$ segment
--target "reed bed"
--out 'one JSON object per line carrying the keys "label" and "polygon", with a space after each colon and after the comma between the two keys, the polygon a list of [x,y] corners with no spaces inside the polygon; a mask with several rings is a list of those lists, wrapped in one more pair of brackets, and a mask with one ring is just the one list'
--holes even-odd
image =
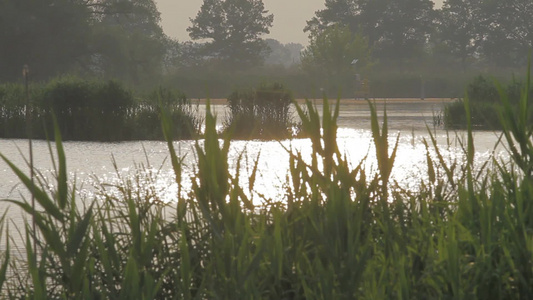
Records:
{"label": "reed bed", "polygon": [[229,115],[224,122],[224,130],[230,134],[233,139],[249,139],[280,140],[293,137],[299,133],[299,125],[293,120],[292,116],[291,105],[294,101],[291,91],[287,89],[280,83],[272,82],[274,83],[262,83],[253,89],[236,90],[227,98]]}
{"label": "reed bed", "polygon": [[[529,299],[533,293],[533,157],[532,128],[523,112],[516,117],[507,97],[502,91],[499,115],[503,129],[502,141],[507,147],[511,156],[511,163],[494,158],[482,167],[473,168],[475,151],[471,123],[464,148],[466,163],[449,162],[444,159],[433,136],[424,141],[427,148],[427,177],[416,190],[402,190],[390,177],[395,161],[397,143],[390,142],[386,119],[379,125],[375,107],[370,102],[373,139],[375,144],[378,170],[376,174],[365,169],[365,164],[352,165],[338,149],[336,135],[339,104],[331,110],[325,98],[322,119],[309,101],[305,111],[296,106],[305,131],[311,140],[314,151],[310,160],[304,160],[298,151],[287,149],[290,166],[284,197],[254,207],[249,191],[253,191],[258,170],[256,165],[246,186],[228,172],[229,137],[219,140],[215,119],[207,109],[204,141],[196,143],[197,163],[191,191],[178,191],[174,205],[165,204],[145,183],[147,179],[125,178],[115,186],[100,186],[98,196],[80,202],[66,174],[66,163],[59,132],[56,132],[56,181],[52,189],[38,181],[35,185],[19,168],[2,157],[34,196],[39,205],[35,208],[25,201],[9,201],[25,210],[36,223],[36,230],[28,223],[24,231],[26,257],[22,262],[9,256],[9,249],[0,255],[0,283],[2,298],[55,299]],[[182,161],[173,147],[170,117],[163,112],[163,127],[177,184],[181,185]],[[527,111],[529,96],[527,85],[520,99],[521,112]],[[8,269],[16,271],[17,276],[6,277]],[[469,111],[467,98],[464,107]]]}
{"label": "reed bed", "polygon": [[[170,114],[177,128],[188,129],[176,131],[175,137],[181,139],[189,139],[198,134],[202,120],[197,113],[198,108],[193,106],[183,93],[174,89],[160,87],[148,92],[135,91],[114,80],[106,81],[94,79],[83,79],[75,77],[65,76],[55,78],[45,83],[36,83],[26,90],[22,84],[0,84],[0,138],[27,138],[27,127],[31,128],[32,137],[46,140],[54,131],[52,118],[56,119],[64,140],[97,141],[111,142],[133,140],[164,140],[161,130],[160,107],[162,104]],[[32,116],[28,125],[26,117],[28,112]]]}

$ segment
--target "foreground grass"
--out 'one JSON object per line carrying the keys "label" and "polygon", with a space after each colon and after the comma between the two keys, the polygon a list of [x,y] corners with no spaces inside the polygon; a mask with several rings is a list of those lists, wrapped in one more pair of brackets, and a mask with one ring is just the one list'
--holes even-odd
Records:
{"label": "foreground grass", "polygon": [[[364,163],[352,167],[339,150],[336,143],[338,104],[332,112],[326,100],[321,121],[316,109],[308,102],[306,112],[299,110],[303,128],[310,136],[314,150],[311,160],[306,163],[299,152],[289,149],[290,172],[284,198],[255,207],[249,196],[254,186],[257,163],[246,188],[228,172],[229,138],[219,143],[213,115],[206,114],[205,142],[196,145],[198,159],[192,189],[187,193],[180,191],[182,161],[173,148],[169,118],[163,114],[163,126],[179,191],[176,197],[177,206],[165,206],[145,182],[147,178],[123,178],[121,183],[113,187],[101,185],[98,198],[85,200],[81,208],[67,177],[65,157],[60,139],[56,141],[57,181],[51,191],[46,183],[34,184],[15,165],[9,165],[34,195],[41,208],[35,209],[27,202],[10,201],[25,210],[35,221],[37,230],[26,224],[25,261],[11,259],[7,250],[0,258],[0,284],[3,298],[55,299],[427,299],[526,299],[533,295],[533,155],[532,132],[525,113],[516,118],[506,98],[501,97],[504,104],[500,114],[504,134],[512,159],[510,164],[495,159],[484,167],[474,169],[474,146],[471,127],[465,147],[466,163],[448,163],[442,156],[432,135],[427,141],[427,180],[421,182],[418,190],[401,190],[391,178],[397,144],[389,144],[387,124],[379,125],[375,108],[371,105],[372,129],[379,172],[375,175],[365,170]],[[528,93],[524,91],[520,104],[527,111]]]}

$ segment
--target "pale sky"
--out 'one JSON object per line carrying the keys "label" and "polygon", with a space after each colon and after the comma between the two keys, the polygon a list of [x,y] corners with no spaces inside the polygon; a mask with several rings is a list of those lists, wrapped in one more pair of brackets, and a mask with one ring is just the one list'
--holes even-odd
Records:
{"label": "pale sky", "polygon": [[[270,30],[270,34],[263,37],[276,39],[283,43],[295,42],[308,45],[308,34],[303,32],[306,22],[314,16],[316,11],[324,8],[325,0],[263,0],[266,10],[274,14],[274,21],[273,26]],[[190,40],[186,28],[190,26],[190,18],[194,18],[202,5],[203,0],[155,0],[162,17],[162,27],[166,34],[181,41],[185,41]],[[440,8],[443,0],[435,0],[436,6]]]}

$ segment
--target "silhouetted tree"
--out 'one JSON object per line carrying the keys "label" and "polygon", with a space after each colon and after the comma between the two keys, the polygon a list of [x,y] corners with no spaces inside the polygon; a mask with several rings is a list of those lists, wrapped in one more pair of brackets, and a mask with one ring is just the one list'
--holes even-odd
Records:
{"label": "silhouetted tree", "polygon": [[187,30],[190,36],[194,40],[207,40],[204,46],[204,54],[222,62],[227,66],[238,67],[244,67],[259,63],[261,62],[262,52],[266,50],[266,43],[261,39],[261,35],[269,33],[269,29],[272,25],[274,16],[266,11],[262,0],[204,0],[200,10],[195,18],[191,20],[192,24]]}
{"label": "silhouetted tree", "polygon": [[380,25],[382,32],[380,39],[376,47],[376,54],[380,59],[395,60],[417,58],[422,56],[425,44],[433,30],[433,25],[435,14],[432,0],[397,0],[393,1],[388,1],[383,11],[384,14]]}
{"label": "silhouetted tree", "polygon": [[[334,93],[351,91],[354,87],[354,80],[355,73],[360,73],[368,70],[372,63],[372,58],[367,38],[359,34],[355,34],[350,31],[348,27],[338,25],[334,25],[319,33],[311,37],[310,44],[302,53],[302,68],[315,79],[321,88]],[[356,65],[353,60],[357,60]]]}
{"label": "silhouetted tree", "polygon": [[529,0],[504,0],[500,1],[484,0],[446,0],[439,12],[438,25],[438,37],[448,48],[453,55],[460,60],[464,68],[469,59],[474,59],[496,67],[514,67],[523,65],[527,59],[528,53],[533,46],[533,18],[533,2]]}
{"label": "silhouetted tree", "polygon": [[348,72],[353,68],[352,63],[354,59],[357,59],[357,67],[364,68],[371,64],[371,52],[368,44],[368,40],[360,34],[354,34],[346,27],[335,25],[312,37],[309,46],[302,52],[302,61],[303,67],[309,70],[314,69],[318,70],[326,76],[333,76],[342,74]]}
{"label": "silhouetted tree", "polygon": [[326,0],[325,5],[325,9],[317,11],[315,17],[308,21],[304,31],[310,32],[310,38],[332,25],[336,24],[349,27],[352,32],[360,31],[369,38],[369,43],[373,45],[378,42],[383,33],[380,25],[383,21],[383,10],[386,6],[387,0]]}

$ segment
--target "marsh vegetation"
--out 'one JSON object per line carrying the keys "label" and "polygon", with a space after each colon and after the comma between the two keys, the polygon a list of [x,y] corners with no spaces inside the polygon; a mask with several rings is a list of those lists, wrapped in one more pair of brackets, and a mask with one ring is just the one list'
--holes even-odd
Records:
{"label": "marsh vegetation", "polygon": [[[136,92],[117,81],[90,80],[67,76],[56,78],[46,83],[30,85],[28,90],[21,84],[0,84],[0,138],[27,138],[27,110],[31,110],[31,127],[33,138],[45,139],[49,136],[53,138],[53,118],[56,118],[64,140],[101,141],[152,140],[162,140],[160,110],[161,105],[169,113],[177,128],[181,128],[180,132],[175,132],[175,137],[181,139],[190,138],[199,132],[201,117],[196,113],[195,108],[182,92],[161,87],[143,92]],[[28,98],[29,105],[24,99]]]}
{"label": "marsh vegetation", "polygon": [[[503,131],[502,141],[509,149],[510,161],[492,158],[479,168],[473,165],[475,155],[472,126],[469,122],[463,160],[447,161],[432,134],[425,140],[427,175],[414,190],[401,189],[390,176],[395,164],[397,145],[396,136],[389,136],[387,119],[380,125],[375,107],[371,103],[371,130],[376,153],[377,173],[367,170],[363,161],[357,164],[347,161],[337,144],[337,127],[338,105],[332,108],[325,102],[322,119],[310,102],[306,112],[297,108],[304,129],[309,134],[313,149],[311,160],[304,160],[301,152],[286,148],[290,166],[284,196],[257,205],[253,200],[253,191],[258,168],[254,168],[246,185],[228,171],[228,150],[232,139],[219,140],[214,116],[207,112],[204,140],[196,142],[197,164],[190,190],[179,190],[172,204],[166,204],[145,183],[153,177],[127,177],[114,186],[98,185],[99,194],[92,198],[78,200],[66,173],[66,158],[59,135],[56,131],[56,176],[52,184],[39,181],[34,185],[17,166],[9,165],[40,204],[35,209],[27,201],[11,201],[35,219],[36,229],[28,222],[23,230],[25,259],[8,255],[13,252],[4,221],[3,237],[8,243],[8,251],[3,252],[0,280],[4,297],[59,298],[160,299],[225,298],[241,299],[258,298],[280,299],[351,298],[376,299],[478,298],[521,299],[533,293],[533,237],[531,164],[533,153],[531,130],[526,114],[515,115],[508,99],[503,97],[500,113]],[[170,139],[168,147],[176,182],[180,186],[183,166]],[[528,108],[528,93],[525,87],[518,104],[523,108]],[[163,113],[163,127],[168,139],[170,118]]]}
{"label": "marsh vegetation", "polygon": [[[464,96],[464,83],[489,72],[504,80],[524,66],[532,45],[533,7],[530,0],[503,1],[445,0],[441,9],[435,9],[431,1],[328,0],[302,30],[309,33],[309,47],[263,40],[275,18],[261,0],[205,0],[188,30],[193,41],[176,41],[164,34],[155,0],[0,0],[0,138],[49,138],[52,177],[40,172],[30,158],[18,165],[1,153],[0,157],[28,192],[1,202],[13,209],[19,208],[27,219],[13,223],[6,211],[0,218],[0,299],[529,299],[533,293],[533,129],[531,120],[529,75],[524,83],[512,82],[503,87],[478,77]],[[312,102],[291,106],[292,97],[315,98],[325,95],[354,98],[360,77],[368,80],[366,97],[461,98],[435,119],[449,127],[464,128],[465,138],[453,150],[459,154],[450,160],[431,129],[422,140],[424,166],[416,184],[406,189],[392,175],[397,166],[399,136],[391,133],[386,112],[379,118],[376,106],[369,101],[372,154],[353,162],[339,145],[339,102],[332,106],[325,97],[321,117]],[[155,188],[160,172],[140,162],[130,176],[123,176],[114,160],[117,181],[110,183],[97,176],[90,187],[80,186],[69,172],[63,140],[120,141],[144,139],[165,141],[176,191],[164,200]],[[280,140],[294,135],[294,127],[308,139],[308,150],[281,143],[289,167],[286,175],[277,178],[283,192],[273,198],[259,191],[260,156],[229,153],[234,138]],[[507,157],[492,156],[476,165],[475,130],[482,126],[501,130],[494,148],[505,147]],[[229,116],[220,128],[207,103],[205,116],[199,116],[184,93],[193,98],[228,98]],[[194,148],[192,172],[185,172],[184,159],[173,140],[189,139]],[[238,161],[232,170],[228,162],[231,155]],[[25,86],[19,77],[22,66],[24,71]],[[293,108],[300,119],[291,119]],[[281,82],[285,84],[262,84],[258,82]],[[182,183],[190,175],[190,186]],[[80,188],[93,190],[82,194]]]}

